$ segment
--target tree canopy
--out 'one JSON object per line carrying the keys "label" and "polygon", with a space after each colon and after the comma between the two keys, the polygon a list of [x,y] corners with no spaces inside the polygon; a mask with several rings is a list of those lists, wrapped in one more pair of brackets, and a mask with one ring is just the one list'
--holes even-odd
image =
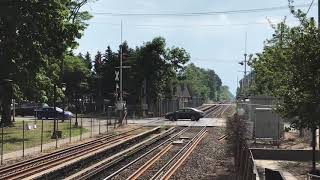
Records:
{"label": "tree canopy", "polygon": [[219,101],[222,100],[229,100],[233,99],[233,95],[229,92],[229,90],[226,86],[222,86],[222,82],[220,78],[215,72],[215,70],[199,68],[192,63],[185,67],[185,69],[183,73],[181,73],[180,78],[182,83],[186,83],[191,91],[191,94],[194,96],[200,97],[205,100]]}
{"label": "tree canopy", "polygon": [[254,70],[256,78],[256,90],[261,93],[272,95],[278,98],[278,105],[276,109],[285,117],[290,118],[293,126],[300,128],[313,128],[319,125],[320,101],[320,53],[319,48],[320,32],[313,18],[308,19],[304,13],[291,7],[292,14],[300,21],[300,26],[290,27],[283,22],[279,24],[275,27],[275,32],[272,38],[266,42],[263,52],[258,54],[253,60],[252,66]]}
{"label": "tree canopy", "polygon": [[[147,104],[154,104],[160,98],[172,98],[174,86],[185,84],[190,88],[192,95],[205,99],[217,100],[222,99],[226,96],[221,96],[221,78],[212,70],[206,70],[189,63],[190,57],[189,53],[182,47],[168,47],[164,38],[157,37],[136,47],[132,48],[125,41],[119,48],[113,51],[108,45],[105,51],[98,52],[93,57],[89,53],[74,55],[72,51],[77,47],[77,39],[81,38],[83,31],[87,26],[86,21],[92,17],[87,11],[81,11],[81,7],[90,1],[88,0],[59,0],[55,1],[21,0],[11,1],[5,0],[0,2],[0,85],[2,120],[6,125],[10,125],[10,107],[11,99],[14,98],[19,102],[27,101],[44,102],[51,104],[56,100],[60,102],[65,93],[70,103],[80,94],[91,94],[101,106],[105,98],[114,102],[119,94],[116,90],[115,73],[119,66],[120,48],[121,46],[123,54],[123,65],[127,66],[123,71],[123,93],[125,100],[132,104],[140,104],[145,95],[143,87],[147,94]],[[67,90],[64,94],[61,89],[62,83],[66,83]],[[57,97],[53,99],[54,93],[54,87],[57,87]]]}
{"label": "tree canopy", "polygon": [[[123,70],[123,83],[124,99],[130,104],[140,104],[143,96],[142,91],[144,81],[146,84],[146,88],[148,103],[154,103],[159,97],[168,99],[172,98],[174,93],[173,91],[178,84],[186,84],[191,92],[191,95],[201,98],[204,100],[228,100],[233,97],[226,97],[232,93],[225,93],[220,90],[222,83],[218,75],[212,70],[206,70],[198,67],[191,63],[187,66],[190,56],[185,49],[178,47],[167,47],[165,39],[161,37],[157,37],[152,40],[134,48],[130,48],[126,42],[122,43],[123,59],[123,65],[131,67]],[[114,51],[108,46],[104,53],[98,51],[94,59],[94,67],[93,71],[95,78],[95,86],[90,89],[95,89],[95,93],[98,98],[96,99],[101,99],[105,98],[114,101],[119,94],[114,94],[116,89],[115,74],[114,74],[119,64],[119,50]]]}
{"label": "tree canopy", "polygon": [[65,53],[69,50],[75,48],[77,44],[76,39],[81,37],[83,31],[87,25],[84,21],[90,18],[89,12],[81,12],[79,9],[89,0],[71,0],[45,1],[31,0],[27,1],[23,0],[18,0],[14,1],[0,1],[0,20],[0,80],[9,79],[13,80],[13,91],[10,85],[2,85],[1,91],[2,97],[2,122],[6,124],[10,124],[10,102],[14,90],[18,98],[22,99],[47,100],[49,96],[45,90],[52,89],[51,85],[58,82]]}

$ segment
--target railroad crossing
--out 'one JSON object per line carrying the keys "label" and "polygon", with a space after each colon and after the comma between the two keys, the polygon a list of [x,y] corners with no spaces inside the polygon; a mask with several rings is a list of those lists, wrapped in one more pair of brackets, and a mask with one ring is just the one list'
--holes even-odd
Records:
{"label": "railroad crossing", "polygon": [[[44,153],[40,156],[34,155],[16,163],[9,163],[0,167],[0,179],[6,179],[87,179],[190,179],[197,177],[203,179],[218,177],[231,174],[223,169],[232,170],[228,167],[221,167],[219,164],[223,162],[227,165],[232,165],[231,157],[225,156],[226,147],[225,144],[225,115],[233,111],[231,105],[223,105],[215,104],[197,107],[205,112],[205,117],[198,121],[182,120],[172,122],[161,118],[153,118],[137,120],[129,120],[127,126],[116,128],[111,132],[81,143],[50,152]],[[209,174],[205,171],[212,169]]]}

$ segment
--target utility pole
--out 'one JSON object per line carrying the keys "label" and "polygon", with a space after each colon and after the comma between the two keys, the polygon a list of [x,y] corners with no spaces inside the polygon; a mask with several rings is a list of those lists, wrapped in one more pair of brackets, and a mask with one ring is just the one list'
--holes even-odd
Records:
{"label": "utility pole", "polygon": [[[316,173],[316,132],[317,128],[315,126],[312,130],[312,172],[315,173]],[[320,27],[320,3],[319,5],[320,1],[320,0],[318,0],[318,30]],[[319,138],[319,145],[320,143],[320,136]],[[320,134],[320,129],[319,132]],[[320,148],[320,145],[319,146]]]}
{"label": "utility pole", "polygon": [[[318,28],[320,28],[320,3],[319,5],[320,1],[320,0],[318,0]],[[320,127],[318,133],[319,131],[319,143],[318,141],[319,145],[319,151],[320,149]]]}
{"label": "utility pole", "polygon": [[320,3],[319,5],[320,1],[320,0],[318,0],[318,29],[320,26]]}
{"label": "utility pole", "polygon": [[245,78],[247,74],[247,69],[246,71],[247,67],[247,53],[245,53],[244,56],[244,78]]}
{"label": "utility pole", "polygon": [[123,47],[122,32],[122,19],[121,22],[121,35],[120,40],[121,40],[120,44],[121,42],[120,49],[120,67],[119,65],[120,73],[120,106],[121,104],[120,114],[119,125],[122,125],[122,120],[124,119],[122,119],[124,107],[123,106],[123,70],[122,72],[123,68],[123,61],[122,63],[123,59],[123,49],[122,45]]}
{"label": "utility pole", "polygon": [[123,102],[123,81],[122,77],[123,79],[122,72],[123,65],[122,62],[123,64],[122,59],[123,61],[122,56],[122,48],[123,44],[122,39],[122,19],[121,21],[121,38],[120,53],[120,101],[121,105]]}
{"label": "utility pole", "polygon": [[244,78],[246,78],[247,70],[246,71],[247,67],[247,51],[246,53],[247,49],[247,33],[246,31],[245,38],[245,46],[244,61]]}
{"label": "utility pole", "polygon": [[52,139],[57,139],[57,125],[55,124],[57,124],[56,120],[57,122],[57,118],[56,103],[56,88],[57,90],[56,84],[54,84],[53,95],[53,105],[54,119],[53,124],[54,122],[53,127],[53,132],[51,138]]}
{"label": "utility pole", "polygon": [[244,76],[242,80],[241,81],[242,85],[241,89],[241,93],[245,98],[246,96],[246,92],[245,94],[246,87],[244,87],[248,84],[246,83],[247,67],[247,51],[246,53],[247,46],[246,48],[247,42],[247,33],[246,31],[245,38],[245,50],[244,57],[244,61],[239,62],[240,65],[244,65]]}

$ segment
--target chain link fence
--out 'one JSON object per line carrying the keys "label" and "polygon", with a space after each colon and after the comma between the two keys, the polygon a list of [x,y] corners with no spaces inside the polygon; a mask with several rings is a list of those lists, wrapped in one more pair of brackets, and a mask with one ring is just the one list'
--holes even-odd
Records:
{"label": "chain link fence", "polygon": [[247,139],[248,138],[247,133],[247,127],[245,120],[241,119],[236,113],[234,116],[228,118],[227,123],[227,128],[226,126],[228,136],[227,140],[229,141],[229,150],[233,154],[234,158],[235,169],[236,169],[237,180],[252,180],[259,179],[258,172],[254,162],[254,158],[252,154],[250,149],[248,148]]}
{"label": "chain link fence", "polygon": [[[36,154],[67,146],[73,143],[108,133],[118,127],[119,127],[119,116],[117,117],[113,107],[108,107],[107,113],[98,115],[96,114],[78,114],[77,117],[73,117],[65,120],[60,119],[56,119],[56,133],[54,133],[54,119],[37,119],[33,117],[16,117],[13,126],[7,127],[1,126],[0,148],[1,164],[3,164],[8,161],[19,159],[19,158]],[[124,118],[128,117],[127,116],[126,112],[123,117]]]}
{"label": "chain link fence", "polygon": [[[67,146],[80,141],[107,133],[118,127],[121,121],[123,125],[127,123],[126,118],[135,119],[149,117],[159,117],[183,107],[196,107],[202,104],[201,99],[194,98],[189,100],[175,99],[160,99],[156,102],[147,106],[147,107],[140,105],[127,105],[122,114],[113,106],[105,106],[103,111],[98,111],[94,105],[89,103],[82,103],[77,106],[68,106],[75,116],[69,119],[62,120],[61,118],[55,120],[54,118],[40,119],[32,116],[16,117],[12,127],[1,127],[0,147],[1,165],[8,161],[15,160],[23,157],[50,151],[56,149]],[[126,120],[122,122],[119,117]]]}

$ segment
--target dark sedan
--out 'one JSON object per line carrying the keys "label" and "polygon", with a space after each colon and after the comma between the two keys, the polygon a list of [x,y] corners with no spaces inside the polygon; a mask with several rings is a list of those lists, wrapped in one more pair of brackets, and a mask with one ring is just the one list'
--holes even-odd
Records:
{"label": "dark sedan", "polygon": [[[27,102],[26,102],[16,105],[15,110],[15,114],[17,115],[26,116],[30,116],[34,115],[34,111],[37,109],[44,107],[48,107],[48,105],[44,103]],[[12,108],[12,113],[13,111],[13,106]]]}
{"label": "dark sedan", "polygon": [[167,113],[165,116],[165,118],[170,120],[172,121],[176,121],[178,119],[191,119],[191,121],[197,121],[205,115],[203,111],[193,108],[183,108],[173,112]]}
{"label": "dark sedan", "polygon": [[54,107],[46,107],[42,108],[35,110],[35,116],[39,119],[46,118],[44,119],[54,118],[55,116],[59,119],[60,118],[61,120],[64,116],[64,119],[70,119],[74,116],[73,115],[70,111],[64,111],[64,115],[62,109],[58,107],[56,107],[56,111],[55,112]]}

